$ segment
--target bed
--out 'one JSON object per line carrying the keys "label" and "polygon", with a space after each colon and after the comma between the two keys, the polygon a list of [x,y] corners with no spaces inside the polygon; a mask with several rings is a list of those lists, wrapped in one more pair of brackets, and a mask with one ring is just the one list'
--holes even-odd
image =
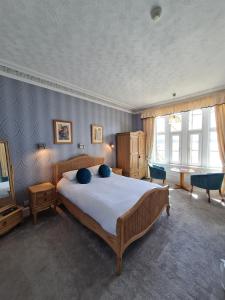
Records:
{"label": "bed", "polygon": [[62,178],[62,174],[69,171],[82,168],[86,168],[102,164],[104,163],[104,158],[100,157],[94,157],[87,155],[80,155],[67,160],[56,163],[54,167],[54,181],[57,186],[57,193],[58,203],[63,203],[70,213],[84,225],[101,237],[112,249],[116,255],[116,273],[120,275],[122,268],[122,257],[125,250],[130,244],[144,235],[151,227],[165,209],[169,217],[170,206],[168,186],[164,187],[144,181],[125,177],[114,174],[107,178],[99,178],[97,175],[92,177],[91,183],[83,185],[74,182],[70,182],[66,179]]}

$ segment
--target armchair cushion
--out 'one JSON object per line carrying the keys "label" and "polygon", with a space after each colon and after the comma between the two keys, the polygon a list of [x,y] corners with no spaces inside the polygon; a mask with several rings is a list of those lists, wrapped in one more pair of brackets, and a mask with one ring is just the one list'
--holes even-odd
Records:
{"label": "armchair cushion", "polygon": [[204,189],[207,189],[207,174],[200,174],[198,175],[191,175],[191,185],[194,186]]}
{"label": "armchair cushion", "polygon": [[214,174],[210,173],[212,174],[207,174],[208,178],[208,189],[211,190],[217,190],[221,189],[222,184],[224,176],[224,173],[212,173]]}
{"label": "armchair cushion", "polygon": [[191,185],[194,186],[204,189],[211,190],[219,190],[221,187],[223,181],[224,175],[224,173],[209,173],[211,174],[207,174],[193,175],[191,177]]}
{"label": "armchair cushion", "polygon": [[166,172],[163,167],[159,167],[154,165],[153,166],[149,165],[150,175],[150,177],[156,179],[160,179],[165,180],[166,178]]}

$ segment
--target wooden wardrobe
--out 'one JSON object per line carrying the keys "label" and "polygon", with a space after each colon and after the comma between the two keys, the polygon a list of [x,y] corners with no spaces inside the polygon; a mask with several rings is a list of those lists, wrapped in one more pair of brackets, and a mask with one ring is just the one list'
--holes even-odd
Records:
{"label": "wooden wardrobe", "polygon": [[130,177],[137,178],[141,178],[145,177],[146,173],[146,164],[145,141],[145,136],[144,132],[140,131],[135,131],[137,132],[132,132],[118,133],[116,136],[117,163],[117,167],[123,169],[123,175]]}

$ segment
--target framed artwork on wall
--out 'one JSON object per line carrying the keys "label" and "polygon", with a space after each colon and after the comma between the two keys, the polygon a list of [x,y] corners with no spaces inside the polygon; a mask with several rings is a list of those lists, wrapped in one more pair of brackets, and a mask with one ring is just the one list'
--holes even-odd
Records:
{"label": "framed artwork on wall", "polygon": [[103,126],[99,125],[93,124],[91,126],[91,140],[92,144],[99,144],[103,143]]}
{"label": "framed artwork on wall", "polygon": [[72,144],[73,142],[72,127],[72,123],[71,121],[57,120],[53,120],[53,125],[54,143],[57,144]]}

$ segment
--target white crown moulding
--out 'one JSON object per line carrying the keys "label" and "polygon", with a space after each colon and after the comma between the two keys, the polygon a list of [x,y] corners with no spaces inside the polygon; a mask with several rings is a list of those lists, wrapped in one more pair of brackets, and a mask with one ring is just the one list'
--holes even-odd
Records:
{"label": "white crown moulding", "polygon": [[15,79],[38,86],[45,88],[75,97],[102,105],[116,109],[124,112],[133,113],[133,107],[126,105],[122,105],[117,101],[84,89],[78,87],[65,82],[60,81],[52,77],[34,71],[30,69],[19,66],[0,59],[0,75]]}
{"label": "white crown moulding", "polygon": [[185,95],[180,97],[175,97],[160,101],[160,102],[155,103],[144,106],[138,108],[132,109],[132,112],[135,114],[139,114],[143,112],[145,110],[155,107],[163,106],[171,103],[178,103],[178,102],[182,103],[182,102],[194,100],[201,97],[210,95],[217,92],[224,91],[225,89],[225,85],[209,89],[202,91],[190,94]]}
{"label": "white crown moulding", "polygon": [[175,97],[171,98],[155,103],[140,107],[133,107],[127,104],[124,105],[117,101],[87,90],[81,88],[62,81],[60,81],[54,78],[32,70],[27,68],[16,65],[0,59],[0,75],[11,78],[45,88],[81,99],[116,109],[122,111],[134,114],[138,114],[143,112],[143,110],[154,107],[168,104],[170,103],[181,102],[203,96],[216,92],[220,91],[225,89],[225,85],[218,87],[209,89],[180,97]]}

